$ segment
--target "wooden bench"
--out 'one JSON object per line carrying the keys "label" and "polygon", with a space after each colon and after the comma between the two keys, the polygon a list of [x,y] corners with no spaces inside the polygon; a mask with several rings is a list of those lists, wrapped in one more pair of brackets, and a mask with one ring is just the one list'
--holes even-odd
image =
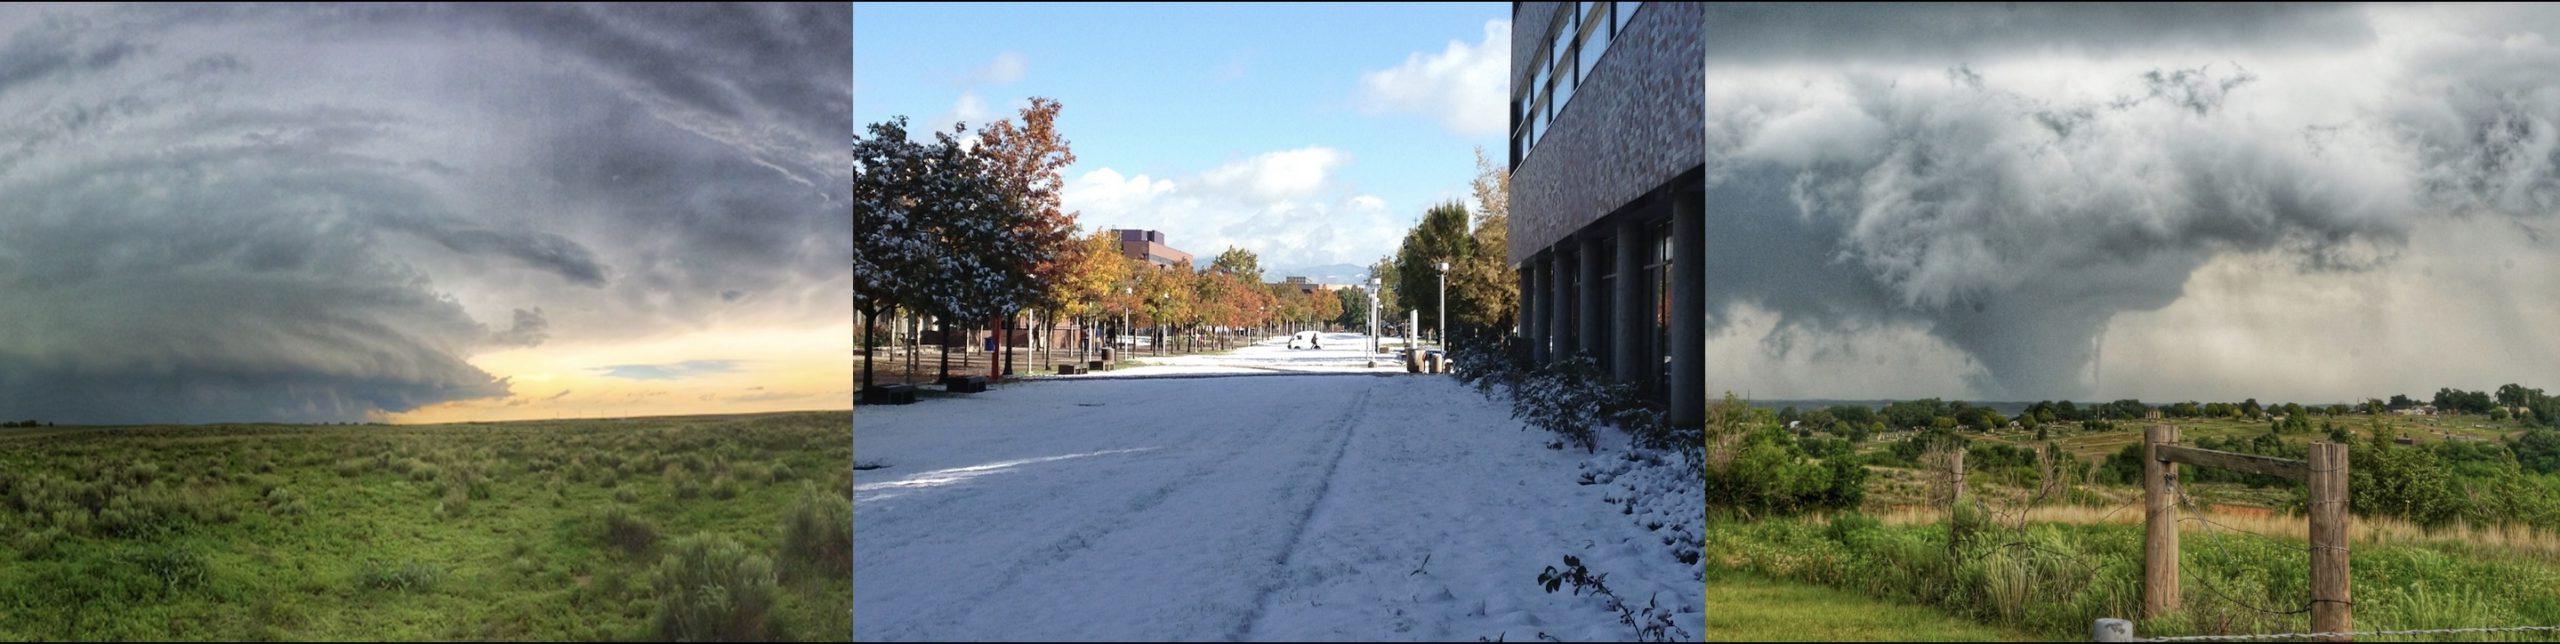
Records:
{"label": "wooden bench", "polygon": [[956,393],[981,393],[987,390],[988,380],[986,376],[970,375],[963,376],[953,376],[946,378],[941,381],[947,392]]}
{"label": "wooden bench", "polygon": [[1106,371],[1111,369],[1109,363],[1103,360],[1091,360],[1085,366],[1086,372],[1095,371]]}
{"label": "wooden bench", "polygon": [[1071,364],[1055,364],[1056,371],[1060,375],[1079,375],[1087,372],[1087,367],[1083,365]]}
{"label": "wooden bench", "polygon": [[902,405],[917,403],[917,389],[914,385],[898,384],[873,386],[862,390],[861,403],[866,404],[879,404]]}

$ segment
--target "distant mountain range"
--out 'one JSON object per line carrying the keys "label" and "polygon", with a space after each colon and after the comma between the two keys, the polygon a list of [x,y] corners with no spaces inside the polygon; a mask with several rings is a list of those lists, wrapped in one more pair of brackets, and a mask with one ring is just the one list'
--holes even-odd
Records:
{"label": "distant mountain range", "polygon": [[1265,282],[1277,282],[1291,276],[1303,276],[1314,282],[1328,284],[1359,284],[1367,282],[1368,270],[1364,265],[1345,263],[1332,264],[1266,268],[1263,276]]}

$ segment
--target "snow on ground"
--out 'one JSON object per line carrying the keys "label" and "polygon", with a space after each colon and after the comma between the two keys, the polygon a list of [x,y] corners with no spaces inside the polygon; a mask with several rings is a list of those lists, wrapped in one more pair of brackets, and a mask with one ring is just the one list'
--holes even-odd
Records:
{"label": "snow on ground", "polygon": [[1325,333],[1322,349],[1290,349],[1287,337],[1274,337],[1227,353],[1160,357],[1146,356],[1143,348],[1132,354],[1127,365],[1111,370],[1079,375],[1041,377],[1065,379],[1104,379],[1148,376],[1301,373],[1405,373],[1402,364],[1389,347],[1375,356],[1375,367],[1369,366],[1372,357],[1365,350],[1365,336],[1351,333]]}
{"label": "snow on ground", "polygon": [[[1439,376],[1361,377],[1341,374],[1074,381],[1072,377],[1008,385],[980,394],[856,411],[855,460],[886,467],[855,472],[855,639],[1312,640],[1535,640],[1537,632],[1569,640],[1631,640],[1635,635],[1593,597],[1543,592],[1537,572],[1571,553],[1638,607],[1649,597],[1681,612],[1674,621],[1693,637],[1703,633],[1703,581],[1663,543],[1675,525],[1654,530],[1603,497],[1624,496],[1621,485],[1658,476],[1604,447],[1599,455],[1545,449],[1549,437],[1508,418],[1506,408]],[[1257,346],[1234,353],[1240,365],[1271,366]],[[1580,473],[1598,470],[1618,482],[1581,486]]]}

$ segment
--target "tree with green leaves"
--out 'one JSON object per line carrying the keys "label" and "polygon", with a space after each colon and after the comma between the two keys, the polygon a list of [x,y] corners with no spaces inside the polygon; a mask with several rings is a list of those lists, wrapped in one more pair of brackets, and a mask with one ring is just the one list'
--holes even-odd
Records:
{"label": "tree with green leaves", "polygon": [[1476,151],[1478,173],[1471,186],[1479,204],[1470,234],[1473,251],[1467,259],[1453,263],[1449,278],[1449,309],[1451,334],[1459,338],[1506,334],[1515,324],[1519,298],[1517,277],[1507,261],[1509,175],[1507,171],[1487,159],[1479,147]]}
{"label": "tree with green leaves", "polygon": [[1420,322],[1426,330],[1436,328],[1442,318],[1440,296],[1440,263],[1445,262],[1454,267],[1464,265],[1475,254],[1474,241],[1468,228],[1469,216],[1464,204],[1452,201],[1436,205],[1426,211],[1421,221],[1407,233],[1399,247],[1395,259],[1400,270],[1395,283],[1398,308],[1420,312]]}
{"label": "tree with green leaves", "polygon": [[1216,256],[1208,269],[1209,272],[1229,274],[1258,282],[1262,280],[1263,268],[1259,262],[1258,255],[1250,250],[1231,246]]}
{"label": "tree with green leaves", "polygon": [[[1381,325],[1396,322],[1405,310],[1398,303],[1398,286],[1402,270],[1395,255],[1381,257],[1369,267],[1369,275],[1380,283],[1372,288],[1378,289],[1377,299],[1378,305],[1377,319]],[[1365,326],[1365,319],[1360,322]]]}

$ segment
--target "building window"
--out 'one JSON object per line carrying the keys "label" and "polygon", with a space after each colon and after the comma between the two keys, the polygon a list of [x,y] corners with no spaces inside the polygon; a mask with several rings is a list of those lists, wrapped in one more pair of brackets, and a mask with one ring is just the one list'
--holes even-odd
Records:
{"label": "building window", "polygon": [[1512,164],[1515,168],[1533,150],[1541,135],[1562,112],[1580,83],[1587,79],[1641,3],[1599,2],[1559,3],[1557,12],[1527,79],[1515,79],[1514,101],[1515,109]]}
{"label": "building window", "polygon": [[1578,67],[1578,77],[1588,77],[1593,67],[1607,49],[1611,40],[1611,32],[1614,27],[1609,24],[1608,3],[1586,3],[1586,7],[1597,4],[1597,15],[1590,16],[1597,24],[1588,28],[1584,43],[1579,44]]}

